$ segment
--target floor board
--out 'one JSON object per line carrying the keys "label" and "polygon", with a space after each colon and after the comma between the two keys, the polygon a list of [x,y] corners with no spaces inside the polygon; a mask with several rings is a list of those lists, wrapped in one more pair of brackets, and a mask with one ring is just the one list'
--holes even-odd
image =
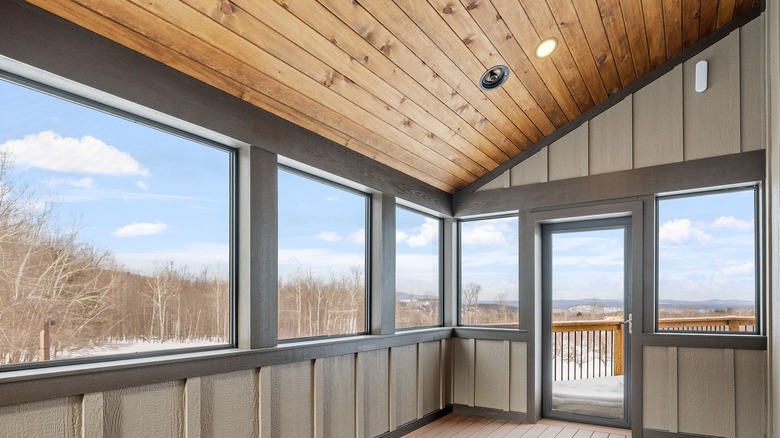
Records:
{"label": "floor board", "polygon": [[493,419],[459,413],[453,413],[408,434],[404,437],[425,438],[575,438],[631,438],[630,430],[544,419],[535,424],[526,424],[510,421]]}

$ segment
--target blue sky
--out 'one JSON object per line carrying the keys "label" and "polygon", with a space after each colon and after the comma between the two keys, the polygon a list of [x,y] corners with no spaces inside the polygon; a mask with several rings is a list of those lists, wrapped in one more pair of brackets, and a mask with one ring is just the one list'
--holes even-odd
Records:
{"label": "blue sky", "polygon": [[8,153],[12,162],[11,174],[6,177],[18,187],[26,186],[32,197],[30,208],[52,207],[52,225],[62,231],[78,228],[81,240],[110,251],[118,261],[132,271],[149,273],[157,261],[171,259],[188,266],[195,273],[208,265],[226,272],[228,261],[229,223],[229,153],[209,147],[0,80],[0,150]]}
{"label": "blue sky", "polygon": [[694,300],[725,299],[755,300],[755,270],[754,191],[748,190],[723,192],[702,196],[663,199],[659,201],[659,299]]}
{"label": "blue sky", "polygon": [[365,240],[367,197],[361,194],[318,181],[287,171],[279,171],[279,275],[284,278],[300,269],[311,269],[312,273],[327,278],[333,273],[338,274],[347,272],[354,267],[365,270]]}
{"label": "blue sky", "polygon": [[437,219],[403,208],[396,208],[396,290],[422,296],[438,296],[440,285],[439,267],[440,239],[441,221]]}
{"label": "blue sky", "polygon": [[557,232],[552,235],[553,283],[553,299],[612,299],[623,300],[624,294],[624,231],[619,229],[570,232]]}
{"label": "blue sky", "polygon": [[517,301],[519,292],[518,279],[519,253],[518,230],[518,218],[514,216],[461,222],[460,228],[461,250],[461,285],[472,282],[482,285],[482,290],[479,297],[479,302],[494,301],[499,293],[505,293],[508,301]]}

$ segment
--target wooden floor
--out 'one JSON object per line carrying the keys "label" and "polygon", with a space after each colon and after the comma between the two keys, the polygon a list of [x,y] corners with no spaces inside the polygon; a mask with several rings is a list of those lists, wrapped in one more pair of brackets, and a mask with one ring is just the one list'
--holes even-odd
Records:
{"label": "wooden floor", "polygon": [[510,421],[480,417],[457,413],[452,413],[409,434],[404,437],[433,438],[463,438],[467,437],[478,438],[513,438],[517,437],[528,438],[631,438],[630,430],[573,423],[544,419],[535,424],[524,424]]}

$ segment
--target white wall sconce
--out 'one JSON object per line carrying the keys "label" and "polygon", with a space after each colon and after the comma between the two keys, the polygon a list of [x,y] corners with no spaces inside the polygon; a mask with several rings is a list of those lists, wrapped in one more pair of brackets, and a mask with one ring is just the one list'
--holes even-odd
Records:
{"label": "white wall sconce", "polygon": [[695,76],[695,91],[700,93],[705,91],[708,86],[708,63],[705,59],[696,63]]}

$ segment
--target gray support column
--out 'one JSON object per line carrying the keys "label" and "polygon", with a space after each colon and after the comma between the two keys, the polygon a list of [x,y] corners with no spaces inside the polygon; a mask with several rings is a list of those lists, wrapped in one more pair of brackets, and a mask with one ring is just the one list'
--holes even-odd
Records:
{"label": "gray support column", "polygon": [[278,325],[278,311],[277,292],[278,270],[278,176],[277,155],[255,147],[242,147],[239,152],[238,175],[238,229],[236,242],[238,249],[238,280],[237,319],[238,347],[243,348],[258,348],[271,347],[277,345]]}
{"label": "gray support column", "polygon": [[768,107],[767,122],[767,179],[766,200],[767,222],[765,243],[767,247],[766,280],[766,288],[768,295],[767,321],[769,374],[767,425],[768,436],[780,437],[780,293],[778,287],[780,276],[780,217],[777,212],[780,201],[780,55],[780,4],[775,1],[766,1],[766,31],[767,81],[766,88]]}
{"label": "gray support column", "polygon": [[371,322],[370,333],[376,335],[394,334],[395,330],[395,296],[396,292],[395,277],[396,255],[395,239],[396,227],[396,197],[383,194],[373,194],[371,200],[371,290],[370,295],[371,309]]}
{"label": "gray support column", "polygon": [[443,221],[443,233],[442,237],[443,243],[443,267],[442,271],[443,279],[443,322],[445,327],[453,327],[457,325],[458,307],[457,303],[459,290],[458,289],[458,260],[457,221],[452,218],[445,218]]}
{"label": "gray support column", "polygon": [[541,241],[541,228],[531,216],[530,212],[526,210],[519,213],[520,231],[519,239],[520,251],[525,260],[520,264],[519,276],[521,324],[527,331],[527,399],[526,418],[528,422],[536,422],[541,418],[542,404],[542,341],[542,293],[541,272],[542,264]]}

